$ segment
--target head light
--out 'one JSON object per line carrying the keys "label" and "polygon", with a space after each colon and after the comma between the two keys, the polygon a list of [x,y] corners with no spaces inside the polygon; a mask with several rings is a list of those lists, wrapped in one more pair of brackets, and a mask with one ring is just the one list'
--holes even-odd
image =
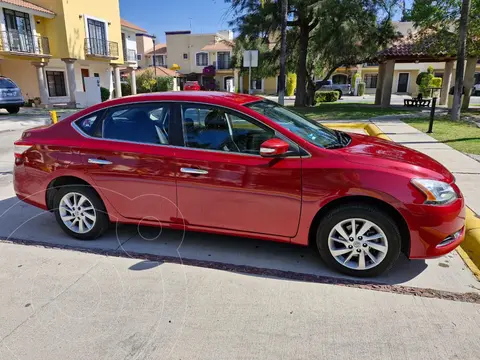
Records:
{"label": "head light", "polygon": [[412,179],[411,181],[413,185],[423,193],[426,197],[425,204],[446,204],[451,202],[455,200],[458,196],[454,189],[447,183],[440,181],[428,179]]}

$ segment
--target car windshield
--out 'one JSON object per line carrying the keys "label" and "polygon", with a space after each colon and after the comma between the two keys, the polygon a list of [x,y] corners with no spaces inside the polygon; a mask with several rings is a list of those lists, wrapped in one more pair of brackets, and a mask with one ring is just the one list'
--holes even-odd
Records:
{"label": "car windshield", "polygon": [[0,78],[0,88],[8,88],[6,89],[16,88],[17,86],[11,80],[4,78]]}
{"label": "car windshield", "polygon": [[298,136],[315,145],[325,148],[343,147],[345,144],[343,138],[334,130],[328,128],[316,122],[310,120],[278,104],[272,101],[265,100],[245,105],[246,106],[270,119]]}

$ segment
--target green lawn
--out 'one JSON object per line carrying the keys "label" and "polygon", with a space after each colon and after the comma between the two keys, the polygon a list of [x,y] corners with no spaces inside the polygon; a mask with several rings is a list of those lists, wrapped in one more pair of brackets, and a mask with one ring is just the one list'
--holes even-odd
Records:
{"label": "green lawn", "polygon": [[[480,129],[473,123],[465,121],[460,121],[456,122],[452,121],[446,116],[436,118],[434,121],[433,133],[429,135],[442,142],[456,149],[465,153],[476,154],[480,154]],[[412,118],[401,120],[420,130],[426,132],[428,128],[429,120],[428,118]]]}
{"label": "green lawn", "polygon": [[381,108],[381,107],[369,104],[347,103],[333,102],[335,103],[324,103],[318,106],[312,107],[295,107],[294,110],[314,120],[335,120],[350,119],[354,120],[367,119],[378,116],[389,115],[415,113],[420,110],[412,109],[408,109],[400,107]]}

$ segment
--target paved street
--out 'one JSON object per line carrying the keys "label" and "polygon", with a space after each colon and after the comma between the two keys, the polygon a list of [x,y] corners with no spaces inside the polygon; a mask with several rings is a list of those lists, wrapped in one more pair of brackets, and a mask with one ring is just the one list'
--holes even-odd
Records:
{"label": "paved street", "polygon": [[312,249],[240,238],[129,226],[115,226],[98,241],[82,242],[67,237],[56,224],[53,215],[17,201],[12,190],[13,141],[19,138],[23,128],[47,121],[41,117],[30,116],[12,125],[6,115],[0,123],[0,238],[12,240],[0,242],[0,310],[0,359],[174,359],[260,359],[297,358],[422,359],[454,358],[476,359],[480,350],[478,331],[480,323],[480,305],[462,302],[466,293],[480,293],[480,286],[456,252],[435,260],[409,261],[403,256],[390,273],[367,283],[358,283],[328,270]]}

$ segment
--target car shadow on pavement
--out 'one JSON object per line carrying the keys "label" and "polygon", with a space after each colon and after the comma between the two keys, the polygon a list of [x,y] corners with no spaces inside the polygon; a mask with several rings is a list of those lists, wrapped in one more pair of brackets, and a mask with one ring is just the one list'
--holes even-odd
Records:
{"label": "car shadow on pavement", "polygon": [[[147,270],[160,265],[163,261],[242,272],[247,272],[248,268],[261,269],[256,271],[256,275],[274,276],[283,277],[286,273],[297,274],[304,274],[315,277],[326,277],[348,279],[355,279],[330,270],[322,261],[315,249],[284,243],[278,243],[246,238],[183,231],[132,225],[112,225],[111,229],[100,238],[94,241],[81,241],[71,238],[62,231],[56,222],[53,214],[39,209],[11,197],[0,201],[0,238],[9,240],[77,250],[109,254],[109,250],[114,255],[148,260],[133,265],[130,269],[136,271]],[[404,284],[422,275],[428,268],[427,262],[419,260],[410,261],[403,254],[388,273],[367,282],[386,284]]]}

